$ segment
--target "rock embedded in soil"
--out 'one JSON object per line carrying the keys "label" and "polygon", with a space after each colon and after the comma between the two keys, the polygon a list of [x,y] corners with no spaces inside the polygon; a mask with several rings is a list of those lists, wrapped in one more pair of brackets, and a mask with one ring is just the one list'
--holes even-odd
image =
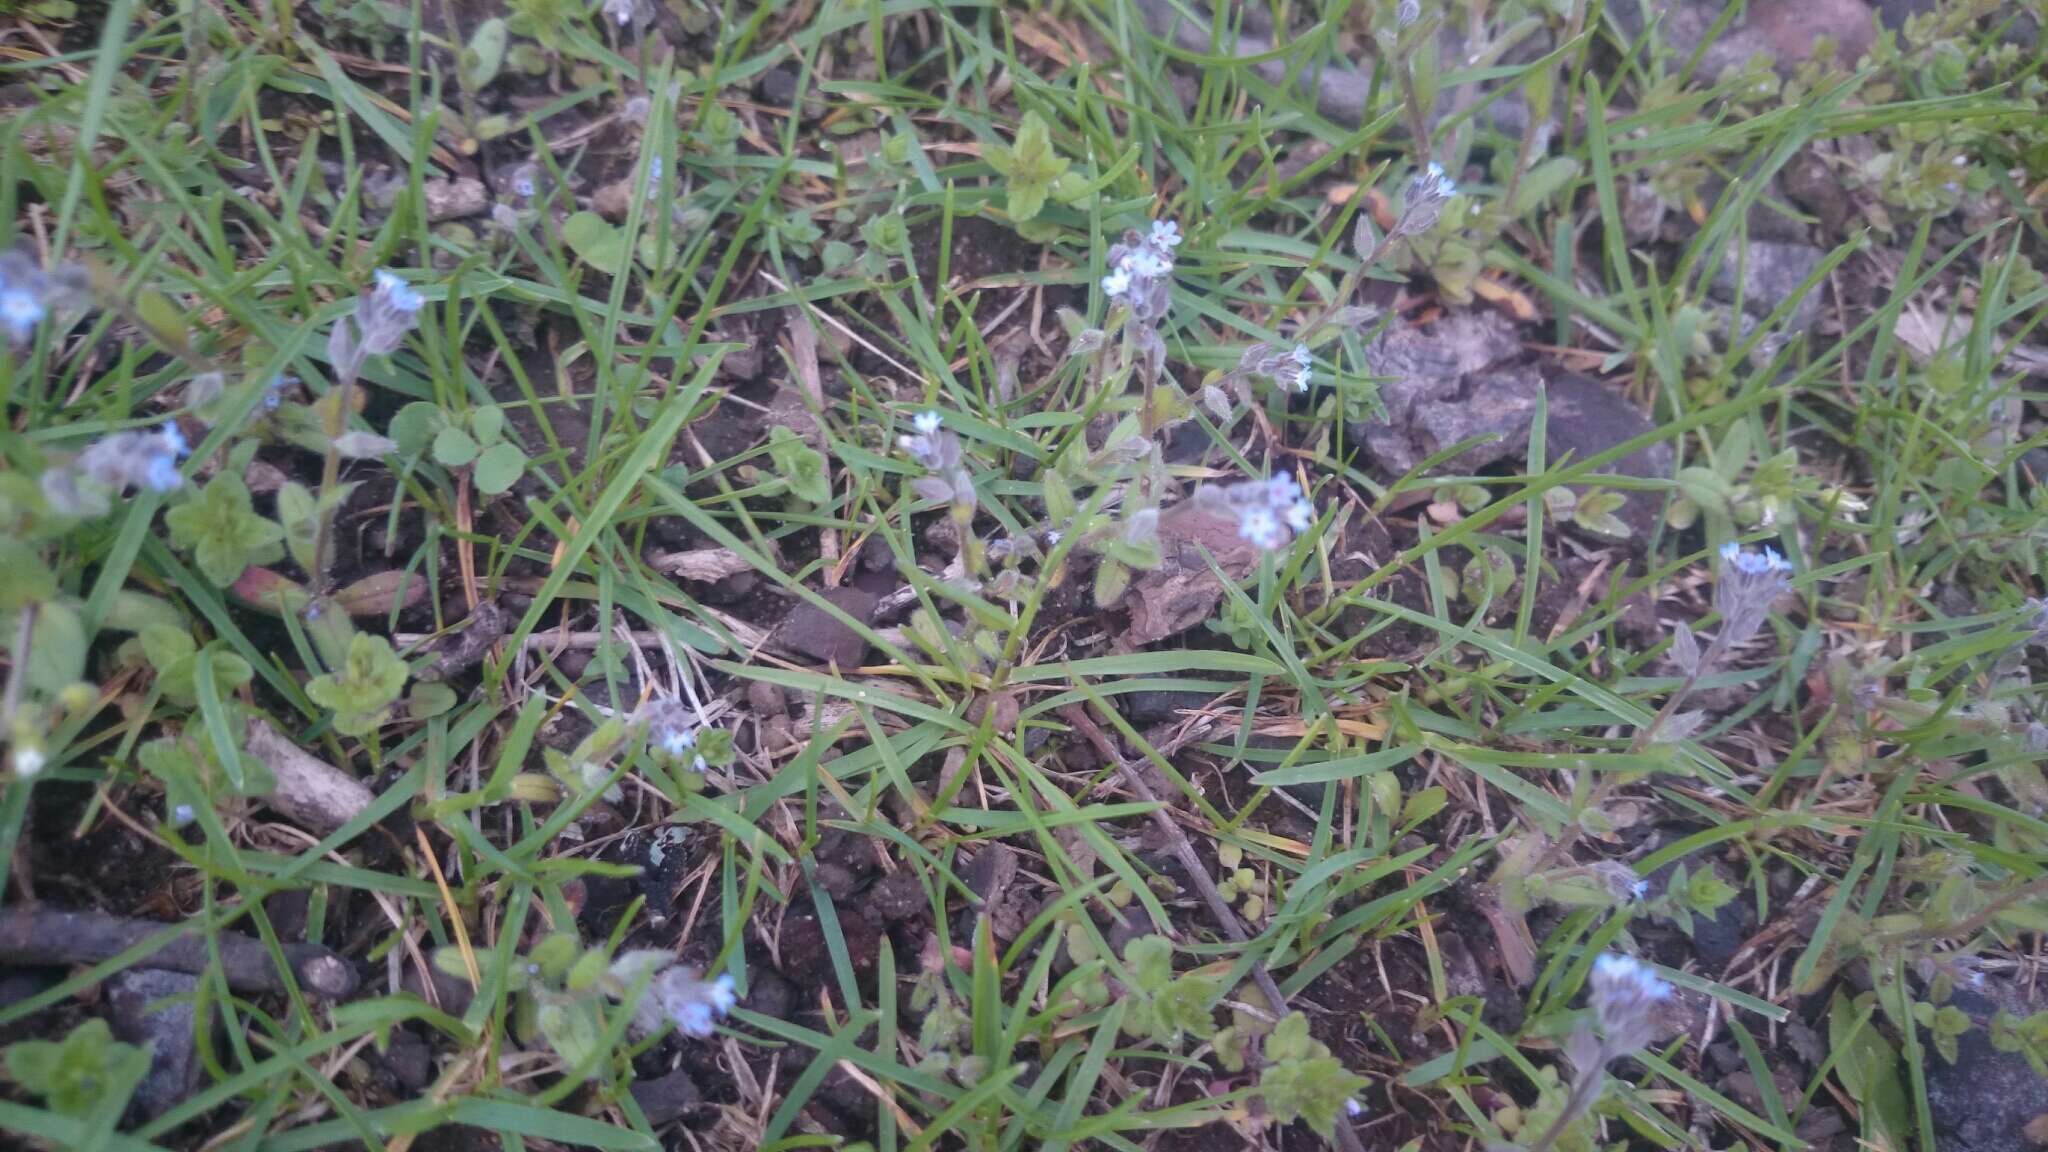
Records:
{"label": "rock embedded in soil", "polygon": [[1933,1052],[1924,1031],[1921,1042],[1929,1045],[1925,1068],[1927,1106],[1941,1152],[2015,1152],[2030,1146],[2026,1136],[2027,1124],[2048,1110],[2048,1083],[2035,1073],[2023,1054],[1998,1051],[1989,1040],[1989,1022],[2001,1008],[2023,1018],[2041,1006],[2027,1002],[2023,992],[2006,984],[1979,991],[1958,987],[1948,1003],[1970,1014],[1975,1024],[1958,1040],[1956,1061],[1952,1064]]}
{"label": "rock embedded in soil", "polygon": [[[845,669],[859,666],[867,654],[868,642],[844,622],[807,599],[795,605],[775,633],[776,642],[783,648],[817,662]],[[853,619],[865,621],[878,599],[877,595],[851,585],[825,591],[822,596]]]}
{"label": "rock embedded in soil", "polygon": [[[1733,305],[1737,294],[1738,262],[1743,310],[1750,316],[1762,320],[1794,297],[1825,256],[1820,249],[1806,244],[1752,239],[1744,253],[1729,252],[1717,269],[1709,294],[1715,299]],[[1809,331],[1821,310],[1819,286],[1799,297],[1786,321],[1784,331],[1794,335]]]}
{"label": "rock embedded in soil", "polygon": [[412,1091],[423,1089],[431,1081],[434,1071],[433,1053],[427,1042],[410,1030],[403,1028],[393,1028],[389,1044],[381,1057],[385,1067],[399,1084]]}
{"label": "rock embedded in soil", "polygon": [[199,984],[199,976],[150,968],[136,968],[122,971],[107,981],[106,992],[112,1027],[119,1039],[144,1048],[151,1053],[151,1068],[136,1089],[132,1105],[143,1117],[154,1118],[186,1099],[199,1088],[202,1067],[197,1057],[194,1004],[190,1001]]}
{"label": "rock embedded in soil", "polygon": [[1207,705],[1213,697],[1210,693],[1198,691],[1158,690],[1146,690],[1124,694],[1122,710],[1128,719],[1140,726],[1176,720],[1181,710],[1199,709]]}
{"label": "rock embedded in soil", "polygon": [[[1587,458],[1653,431],[1656,425],[1616,391],[1588,377],[1533,362],[1518,363],[1521,345],[1510,322],[1491,312],[1456,313],[1426,328],[1392,327],[1366,349],[1368,371],[1384,380],[1380,392],[1388,418],[1363,425],[1358,431],[1376,463],[1389,475],[1403,475],[1446,447],[1476,437],[1488,438],[1437,467],[1465,473],[1506,461],[1525,459],[1540,397],[1547,397],[1546,460]],[[1608,470],[1636,477],[1667,477],[1672,463],[1670,446],[1659,442],[1619,460]],[[1621,515],[1638,539],[1646,535],[1657,513],[1653,494],[1631,494]]]}
{"label": "rock embedded in soil", "polygon": [[923,885],[916,874],[908,868],[900,868],[874,884],[865,896],[867,906],[887,924],[895,924],[929,912],[930,903]]}
{"label": "rock embedded in soil", "polygon": [[[1581,461],[1655,430],[1656,426],[1635,405],[1604,384],[1576,373],[1560,372],[1547,381],[1548,410],[1545,459],[1555,461],[1569,453],[1573,461]],[[1658,442],[1621,458],[1603,471],[1644,478],[1665,479],[1672,475],[1673,455],[1669,442]],[[1660,510],[1661,496],[1655,492],[1631,491],[1617,515],[1630,527],[1633,541],[1646,542]]]}
{"label": "rock embedded in soil", "polygon": [[[1426,327],[1394,325],[1371,343],[1364,354],[1369,374],[1382,379],[1379,396],[1387,419],[1363,424],[1361,438],[1375,460],[1389,473],[1404,474],[1444,446],[1480,433],[1510,434],[1517,428],[1526,431],[1532,416],[1536,379],[1522,375],[1502,380],[1489,371],[1519,354],[1522,347],[1511,323],[1491,312],[1454,313]],[[1476,446],[1456,459],[1461,471],[1482,467],[1509,454],[1499,443]]]}
{"label": "rock embedded in soil", "polygon": [[1863,0],[1754,0],[1708,42],[1725,6],[1714,0],[1654,0],[1648,3],[1621,3],[1608,10],[1627,35],[1641,37],[1646,17],[1657,25],[1661,41],[1682,62],[1705,45],[1695,76],[1710,83],[1726,72],[1743,68],[1755,55],[1768,55],[1779,72],[1788,73],[1814,54],[1817,39],[1826,35],[1836,42],[1835,61],[1848,68],[1874,43],[1873,11]]}
{"label": "rock embedded in soil", "polygon": [[678,1119],[702,1102],[702,1095],[687,1071],[679,1068],[655,1079],[635,1081],[629,1089],[651,1127],[659,1127]]}
{"label": "rock embedded in soil", "polygon": [[1224,594],[1204,551],[1231,580],[1242,579],[1257,562],[1258,551],[1238,536],[1235,524],[1189,503],[1172,507],[1159,521],[1159,538],[1165,562],[1158,568],[1137,574],[1120,605],[1128,611],[1128,626],[1115,642],[1119,650],[1130,651],[1177,634],[1212,618]]}

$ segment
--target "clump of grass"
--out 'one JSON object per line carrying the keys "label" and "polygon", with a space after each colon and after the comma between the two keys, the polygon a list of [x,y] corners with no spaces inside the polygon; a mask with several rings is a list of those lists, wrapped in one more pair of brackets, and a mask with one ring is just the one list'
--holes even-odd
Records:
{"label": "clump of grass", "polygon": [[[1848,60],[1704,76],[1653,31],[1630,41],[1598,6],[1315,6],[1190,46],[1169,6],[704,10],[527,3],[471,12],[314,6],[283,36],[198,8],[159,17],[126,0],[88,17],[44,5],[23,15],[63,54],[14,60],[0,171],[14,247],[0,258],[0,634],[7,636],[0,858],[6,900],[98,913],[120,944],[0,938],[0,961],[62,972],[7,1008],[5,1126],[46,1147],[426,1147],[443,1124],[491,1131],[503,1146],[800,1145],[824,1134],[881,1148],[1133,1146],[1210,1125],[1274,1145],[1588,1148],[1627,1138],[1789,1144],[1829,1107],[1874,1145],[1938,1144],[1930,1089],[1977,1030],[2010,1059],[2048,1068],[2047,1020],[2016,993],[2043,910],[2039,546],[2045,521],[2026,364],[2042,315],[2035,59],[1947,12]],[[1532,371],[1598,373],[1654,427],[1575,455],[1540,393],[1525,454],[1466,476],[1458,443],[1402,476],[1360,449],[1388,331],[1486,307],[1511,318]],[[1795,160],[1834,172],[1860,212],[1760,308],[1746,272]],[[160,1096],[132,1014],[83,995],[113,977],[161,968],[189,974],[200,1082]],[[1760,1108],[1705,1080],[1717,1042],[1750,1070]],[[1778,1033],[1796,1020],[1831,1049],[1805,1066]],[[1700,933],[1734,923],[1741,943],[1711,964]],[[1614,470],[1663,445],[1668,475]],[[1473,63],[1440,67],[1446,29]]]}

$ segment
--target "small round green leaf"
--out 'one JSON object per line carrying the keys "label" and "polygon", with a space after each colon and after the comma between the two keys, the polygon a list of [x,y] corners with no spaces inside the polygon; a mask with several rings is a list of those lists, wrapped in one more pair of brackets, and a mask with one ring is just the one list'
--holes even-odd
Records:
{"label": "small round green leaf", "polygon": [[477,459],[479,448],[475,440],[462,428],[451,426],[443,429],[435,438],[433,446],[433,458],[444,467],[464,467]]}

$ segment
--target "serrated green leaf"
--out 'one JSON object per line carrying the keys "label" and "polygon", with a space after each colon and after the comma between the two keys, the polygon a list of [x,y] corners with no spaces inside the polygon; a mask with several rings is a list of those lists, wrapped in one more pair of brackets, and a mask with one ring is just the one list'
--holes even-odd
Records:
{"label": "serrated green leaf", "polygon": [[341,669],[315,678],[307,683],[307,694],[316,704],[335,712],[334,728],[345,735],[366,736],[388,720],[391,705],[398,699],[410,670],[384,637],[358,632],[352,637]]}
{"label": "serrated green leaf", "polygon": [[202,575],[219,587],[231,586],[246,568],[282,558],[283,528],[255,512],[251,495],[238,474],[224,471],[209,482],[199,495],[170,510],[164,517],[174,545],[191,552]]}

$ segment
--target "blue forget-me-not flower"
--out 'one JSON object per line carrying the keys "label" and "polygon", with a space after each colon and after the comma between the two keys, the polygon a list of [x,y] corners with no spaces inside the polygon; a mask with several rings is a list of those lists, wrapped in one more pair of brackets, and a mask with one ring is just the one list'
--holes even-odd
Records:
{"label": "blue forget-me-not flower", "polygon": [[1196,491],[1195,502],[1206,510],[1235,521],[1239,536],[1262,551],[1276,551],[1287,546],[1295,536],[1307,530],[1315,521],[1314,507],[1291,474],[1281,473],[1267,479],[1243,481],[1227,485],[1211,485]]}
{"label": "blue forget-me-not flower", "polygon": [[166,493],[183,485],[179,462],[190,453],[188,442],[175,421],[166,421],[155,430],[131,430],[109,434],[90,445],[72,461],[47,468],[40,479],[44,497],[54,510],[68,516],[87,517],[102,515],[110,509],[112,499],[135,489]]}
{"label": "blue forget-me-not flower", "polygon": [[1717,638],[1717,647],[1725,651],[1740,646],[1755,636],[1767,617],[1772,603],[1790,588],[1791,565],[1773,549],[1767,547],[1758,553],[1748,553],[1732,541],[1721,548],[1714,602],[1723,619],[1722,632]]}

